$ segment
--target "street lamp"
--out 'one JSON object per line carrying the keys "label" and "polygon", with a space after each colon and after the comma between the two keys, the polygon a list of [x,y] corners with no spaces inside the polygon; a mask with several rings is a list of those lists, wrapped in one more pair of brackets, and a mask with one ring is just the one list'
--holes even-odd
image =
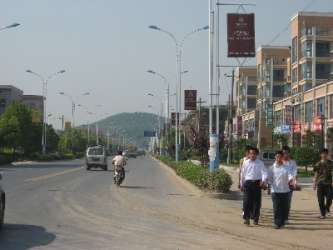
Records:
{"label": "street lamp", "polygon": [[[182,112],[181,105],[182,78],[182,56],[184,43],[188,37],[189,38],[192,35],[198,32],[204,31],[209,29],[209,26],[205,26],[200,28],[195,29],[184,36],[182,40],[178,41],[174,35],[174,34],[155,25],[150,25],[149,28],[153,30],[159,31],[163,33],[168,35],[173,41],[175,43],[176,51],[176,57],[178,76],[178,92],[179,92],[176,104],[176,109],[178,109],[179,114]],[[176,114],[176,132],[175,136],[176,140],[176,151],[175,158],[178,163],[179,160],[179,149],[180,139],[179,126],[178,117]]]}
{"label": "street lamp", "polygon": [[[61,70],[50,75],[46,78],[39,74],[29,69],[25,71],[27,72],[26,73],[32,74],[36,76],[41,80],[42,84],[42,88],[43,104],[43,117],[42,136],[42,153],[45,154],[46,154],[47,137],[46,134],[46,122],[47,116],[46,118],[47,110],[47,106],[46,108],[47,102],[47,91],[48,81],[52,79],[54,77],[60,74],[62,74],[66,72],[65,70]],[[18,24],[13,24],[12,27],[14,27],[18,26]]]}
{"label": "street lamp", "polygon": [[75,126],[75,109],[76,105],[72,96],[67,94],[64,92],[59,92],[59,94],[64,96],[70,99],[72,108],[72,125],[74,129]]}
{"label": "street lamp", "polygon": [[13,23],[13,24],[0,28],[0,31],[8,29],[13,28],[20,26],[20,24],[18,23]]}

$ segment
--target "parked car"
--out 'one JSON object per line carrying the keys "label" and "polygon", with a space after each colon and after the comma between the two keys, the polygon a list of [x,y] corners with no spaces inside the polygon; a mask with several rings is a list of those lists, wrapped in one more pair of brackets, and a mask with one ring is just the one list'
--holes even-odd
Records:
{"label": "parked car", "polygon": [[3,190],[1,184],[2,176],[0,173],[0,228],[2,227],[4,223],[5,211],[5,201],[6,203],[5,196],[5,191]]}
{"label": "parked car", "polygon": [[269,167],[274,163],[275,159],[275,152],[273,151],[262,151],[259,156],[260,160],[262,160],[267,168],[268,167]]}
{"label": "parked car", "polygon": [[89,170],[92,168],[100,168],[106,171],[107,171],[108,167],[107,162],[107,156],[105,148],[102,146],[95,146],[93,147],[88,147],[87,151],[86,152],[86,169]]}

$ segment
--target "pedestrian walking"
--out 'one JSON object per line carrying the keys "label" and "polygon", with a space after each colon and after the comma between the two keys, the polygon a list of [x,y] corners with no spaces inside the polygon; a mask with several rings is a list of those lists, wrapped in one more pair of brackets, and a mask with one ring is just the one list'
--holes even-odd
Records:
{"label": "pedestrian walking", "polygon": [[250,225],[250,219],[252,216],[254,225],[258,225],[259,221],[261,205],[261,188],[266,186],[265,181],[267,177],[266,169],[263,162],[261,160],[257,159],[258,151],[256,148],[251,148],[249,151],[249,159],[245,160],[242,167],[241,172],[240,185],[241,189],[244,193],[243,198],[243,209],[244,213],[243,217],[245,225]]}
{"label": "pedestrian walking", "polygon": [[328,149],[323,149],[320,153],[320,160],[314,167],[314,172],[315,174],[313,180],[313,189],[317,191],[317,197],[321,215],[320,216],[321,219],[325,219],[327,215],[330,216],[330,209],[332,202],[332,178],[333,162],[328,159]]}
{"label": "pedestrian walking", "polygon": [[289,217],[292,201],[293,193],[294,189],[293,187],[296,187],[297,183],[297,174],[298,170],[297,169],[297,165],[296,161],[292,159],[290,151],[290,149],[288,146],[284,146],[282,149],[283,155],[283,162],[285,166],[286,167],[287,167],[292,174],[293,176],[293,184],[294,184],[289,193],[288,196],[288,210],[286,219],[285,224],[288,224],[289,222]]}
{"label": "pedestrian walking", "polygon": [[267,181],[271,186],[271,193],[273,205],[274,219],[274,224],[276,229],[279,229],[284,226],[287,219],[288,213],[289,200],[290,186],[295,185],[293,184],[294,178],[292,171],[284,164],[283,159],[284,155],[282,151],[277,151],[275,157],[275,161],[273,165],[269,168],[268,173]]}

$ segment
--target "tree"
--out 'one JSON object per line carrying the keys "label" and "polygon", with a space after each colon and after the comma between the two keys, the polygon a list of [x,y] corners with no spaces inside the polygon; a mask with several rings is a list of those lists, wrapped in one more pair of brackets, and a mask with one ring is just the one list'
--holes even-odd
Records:
{"label": "tree", "polygon": [[73,128],[69,130],[60,135],[58,146],[59,151],[64,153],[69,152],[76,153],[80,153],[85,151],[87,144],[87,139],[81,129],[80,129]]}
{"label": "tree", "polygon": [[33,132],[32,114],[31,109],[23,104],[19,103],[14,103],[9,105],[5,111],[0,118],[0,136],[2,145],[0,146],[9,148],[13,149],[14,154],[18,148],[25,154],[31,153],[31,148],[33,148],[38,141],[33,140]]}

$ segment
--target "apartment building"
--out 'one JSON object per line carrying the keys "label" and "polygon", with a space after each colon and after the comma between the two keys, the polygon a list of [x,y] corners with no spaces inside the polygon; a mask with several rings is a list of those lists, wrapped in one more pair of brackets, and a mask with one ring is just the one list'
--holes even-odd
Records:
{"label": "apartment building", "polygon": [[[310,131],[316,132],[324,134],[326,147],[328,145],[327,138],[327,129],[333,126],[333,27],[333,13],[303,12],[298,12],[291,20],[291,33],[292,37],[291,58],[291,95],[275,103],[274,104],[274,110],[275,124],[278,132],[290,135],[291,143],[301,144],[303,135]],[[279,131],[280,126],[284,128]]]}
{"label": "apartment building", "polygon": [[0,114],[2,114],[5,110],[7,106],[14,102],[23,100],[22,99],[23,93],[23,91],[11,85],[0,85]]}

